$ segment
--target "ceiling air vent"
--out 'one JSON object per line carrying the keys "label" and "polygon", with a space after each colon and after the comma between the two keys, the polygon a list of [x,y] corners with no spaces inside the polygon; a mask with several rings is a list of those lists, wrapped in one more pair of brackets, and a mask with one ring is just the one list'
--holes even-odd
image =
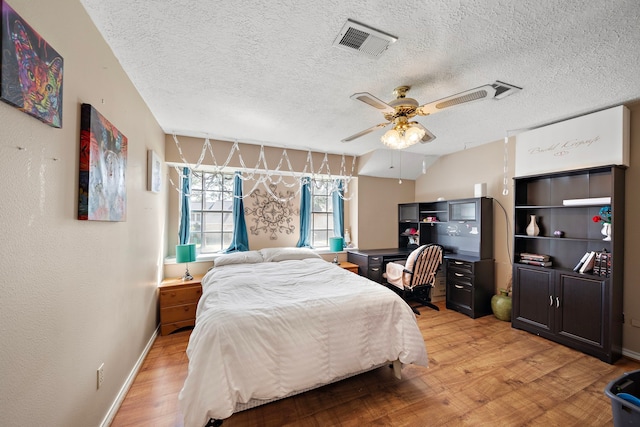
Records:
{"label": "ceiling air vent", "polygon": [[496,99],[501,99],[512,94],[517,92],[521,90],[521,88],[510,84],[499,81],[495,81],[492,85],[496,90],[494,97]]}
{"label": "ceiling air vent", "polygon": [[397,38],[377,30],[348,19],[346,23],[335,40],[333,46],[352,51],[354,50],[371,57],[377,58],[393,43],[397,40]]}

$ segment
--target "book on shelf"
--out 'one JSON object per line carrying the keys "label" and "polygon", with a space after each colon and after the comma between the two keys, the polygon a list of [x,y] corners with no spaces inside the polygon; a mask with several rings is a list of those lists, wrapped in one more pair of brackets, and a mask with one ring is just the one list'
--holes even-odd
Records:
{"label": "book on shelf", "polygon": [[603,277],[609,277],[611,272],[611,254],[606,251],[587,251],[573,269],[573,271],[581,273],[586,273],[590,272],[591,274]]}
{"label": "book on shelf", "polygon": [[596,261],[595,259],[593,274],[603,277],[609,277],[611,273],[611,253],[604,251],[596,253]]}
{"label": "book on shelf", "polygon": [[589,256],[590,255],[590,251],[587,251],[582,257],[573,269],[574,273],[575,272],[581,271],[580,270]]}
{"label": "book on shelf", "polygon": [[579,270],[580,273],[585,273],[593,270],[595,261],[595,256],[596,252],[594,251],[590,251],[585,261],[582,266]]}
{"label": "book on shelf", "polygon": [[521,260],[525,260],[542,261],[550,261],[550,255],[531,253],[521,253],[520,256]]}
{"label": "book on shelf", "polygon": [[552,263],[551,261],[541,261],[526,259],[522,259],[521,258],[520,263],[537,266],[545,267],[549,267],[553,264]]}

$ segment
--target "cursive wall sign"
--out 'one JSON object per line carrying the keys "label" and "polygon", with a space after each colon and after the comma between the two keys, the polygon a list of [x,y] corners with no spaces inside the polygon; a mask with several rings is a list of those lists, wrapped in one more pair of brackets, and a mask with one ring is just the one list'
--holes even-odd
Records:
{"label": "cursive wall sign", "polygon": [[571,170],[606,165],[629,165],[629,110],[623,106],[619,106],[564,121],[522,133],[516,136],[516,147],[515,176],[524,176],[557,171]]}

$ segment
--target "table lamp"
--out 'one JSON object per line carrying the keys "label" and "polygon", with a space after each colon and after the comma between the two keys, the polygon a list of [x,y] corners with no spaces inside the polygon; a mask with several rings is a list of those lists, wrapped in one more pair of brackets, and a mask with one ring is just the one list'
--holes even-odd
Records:
{"label": "table lamp", "polygon": [[[343,249],[343,238],[339,237],[330,237],[329,240],[330,251],[335,252],[341,252]],[[338,256],[337,253],[334,259],[334,263],[339,264],[338,260]]]}
{"label": "table lamp", "polygon": [[195,244],[185,244],[181,245],[176,245],[176,263],[186,263],[186,269],[185,274],[182,278],[184,281],[193,279],[193,276],[189,273],[188,266],[188,262],[196,262],[196,248]]}

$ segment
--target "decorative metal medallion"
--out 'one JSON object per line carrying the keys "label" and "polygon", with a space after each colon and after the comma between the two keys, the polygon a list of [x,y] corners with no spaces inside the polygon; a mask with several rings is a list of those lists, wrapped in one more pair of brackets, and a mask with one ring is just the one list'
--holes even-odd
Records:
{"label": "decorative metal medallion", "polygon": [[299,216],[299,209],[294,209],[292,201],[293,191],[287,191],[286,195],[276,190],[276,185],[270,184],[267,192],[263,192],[259,189],[254,190],[250,195],[253,200],[253,207],[245,207],[245,214],[250,216],[249,220],[256,223],[250,226],[250,233],[257,236],[261,232],[270,233],[269,240],[277,240],[280,233],[292,234],[296,227],[290,223]]}

